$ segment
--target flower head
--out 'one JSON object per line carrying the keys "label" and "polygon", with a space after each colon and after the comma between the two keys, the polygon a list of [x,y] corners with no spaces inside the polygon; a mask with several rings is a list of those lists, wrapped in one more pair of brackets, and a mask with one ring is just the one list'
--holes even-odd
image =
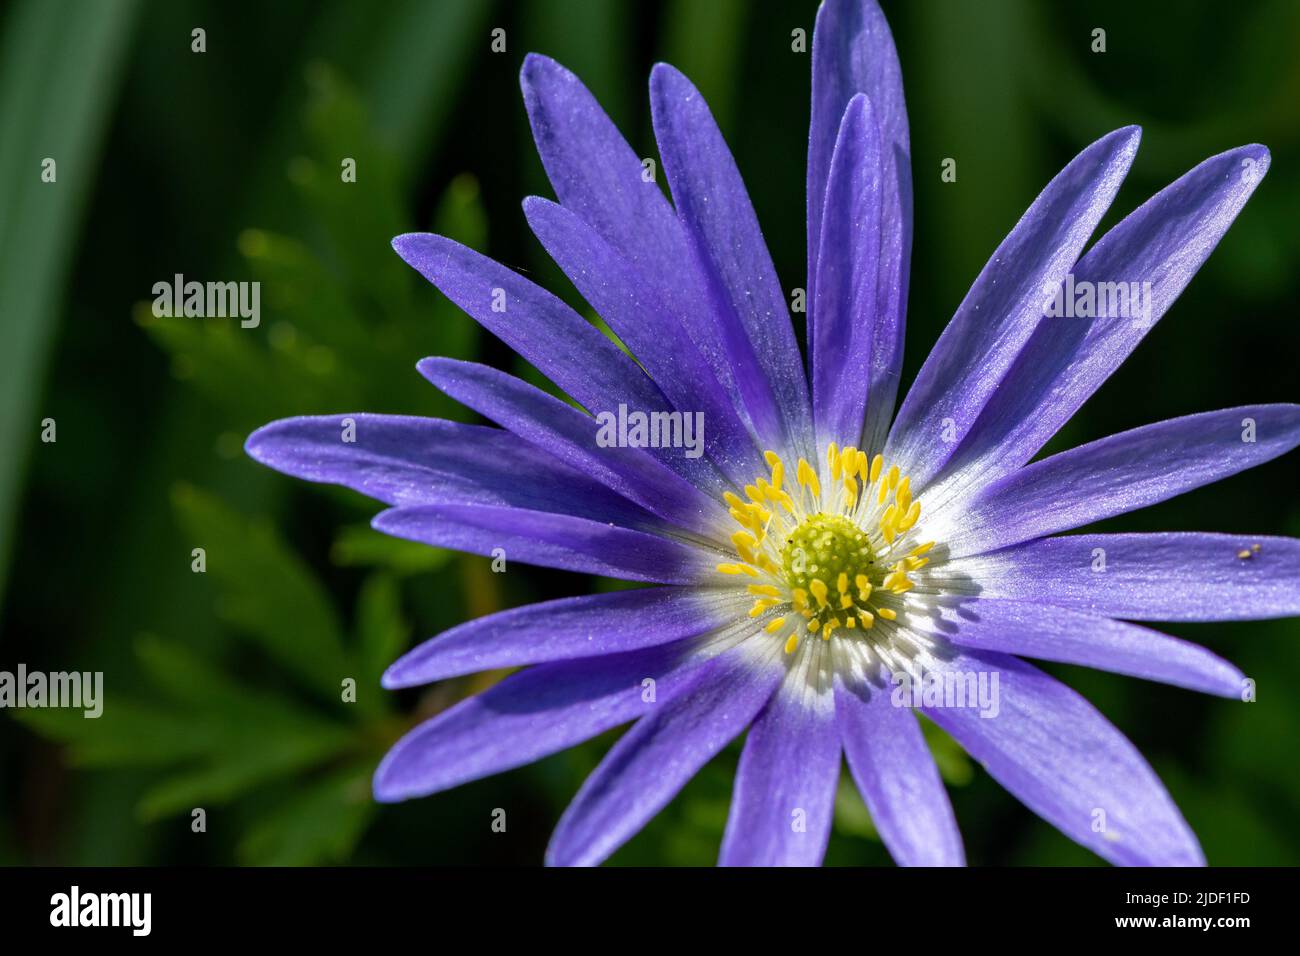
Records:
{"label": "flower head", "polygon": [[[627,350],[527,279],[442,236],[408,234],[393,241],[398,254],[568,394],[581,410],[488,366],[430,357],[418,369],[435,385],[500,428],[358,413],[351,442],[340,439],[342,416],[289,419],[258,430],[247,443],[252,457],[293,475],[351,486],[391,506],[374,520],[378,530],[431,544],[657,586],[546,602],[471,621],[415,648],[387,671],[393,689],[494,668],[532,665],[410,731],[378,768],[374,791],[384,801],[424,795],[529,762],[635,720],[577,794],[551,840],[551,863],[597,863],[619,848],[728,742],[746,732],[721,857],[722,863],[818,863],[825,852],[842,754],[888,848],[900,863],[963,863],[961,837],[914,711],[942,726],[1020,800],[1072,838],[1115,863],[1200,864],[1201,849],[1168,794],[1134,747],[1081,697],[1021,658],[1081,664],[1230,697],[1240,694],[1243,675],[1213,654],[1130,621],[1252,619],[1300,614],[1300,541],[1215,534],[1059,534],[1154,503],[1274,458],[1300,443],[1300,408],[1254,405],[1152,424],[1035,461],[1034,456],[1152,328],[1210,253],[1267,169],[1268,151],[1251,145],[1207,159],[1084,249],[1136,155],[1138,130],[1122,128],[1095,141],[1051,181],[987,263],[896,412],[912,230],[908,136],[899,65],[884,17],[872,0],[825,0],[815,29],[808,176],[807,374],[786,301],[735,163],[702,98],[681,73],[659,64],[650,77],[654,127],[672,204],[578,79],[550,59],[528,56],[521,81],[537,145],[559,201],[527,199],[524,209],[538,238]],[[687,415],[703,423],[702,454],[686,454],[679,439]]]}

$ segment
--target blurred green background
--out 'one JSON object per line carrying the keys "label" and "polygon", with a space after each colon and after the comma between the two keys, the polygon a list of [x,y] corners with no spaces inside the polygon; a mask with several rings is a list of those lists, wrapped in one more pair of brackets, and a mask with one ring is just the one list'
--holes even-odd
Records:
{"label": "blurred green background", "polygon": [[[708,98],[744,172],[785,286],[802,286],[810,54],[791,52],[791,30],[813,28],[814,2],[567,0],[277,1],[15,0],[0,13],[0,448],[0,669],[104,670],[107,706],[99,721],[53,710],[0,713],[0,863],[539,863],[552,824],[610,739],[429,799],[381,808],[369,801],[369,773],[398,733],[498,677],[492,674],[394,695],[379,689],[376,676],[399,651],[468,617],[601,584],[520,566],[493,576],[487,563],[384,539],[366,524],[378,506],[351,493],[303,484],[255,465],[240,450],[251,428],[287,414],[371,411],[469,418],[417,377],[414,362],[430,353],[472,357],[532,374],[395,257],[389,238],[414,228],[447,233],[511,265],[584,308],[527,230],[518,203],[529,193],[551,195],[532,145],[516,79],[525,52],[547,52],[579,73],[641,153],[654,156],[645,90],[648,67],[661,58],[682,67]],[[906,379],[911,377],[985,260],[1048,179],[1086,143],[1124,123],[1146,127],[1140,155],[1105,226],[1208,155],[1255,140],[1273,149],[1273,169],[1216,253],[1154,333],[1053,444],[1054,449],[1162,418],[1236,404],[1295,400],[1300,198],[1300,2],[1265,0],[1248,4],[927,0],[884,4],[900,48],[911,120],[916,207]],[[1300,630],[1294,621],[1168,627],[1229,657],[1258,682],[1259,702],[1247,705],[1075,668],[1052,667],[1130,735],[1169,786],[1215,864],[1293,864],[1300,860]],[[939,735],[934,740],[973,864],[1089,864],[1097,861],[1023,809]],[[1107,525],[1108,530],[1193,530],[1300,534],[1296,455]],[[709,864],[716,858],[738,749],[734,744],[613,861],[634,864]],[[203,280],[261,280],[262,325],[246,331],[231,320],[151,319],[152,285],[177,273]],[[860,799],[842,785],[829,864],[888,863]],[[358,702],[340,703],[337,673],[357,675]],[[357,183],[340,183],[341,158],[357,159]],[[57,184],[39,181],[44,157],[57,159]],[[191,572],[191,548],[207,549],[207,573]],[[957,182],[940,182],[940,162],[957,159]],[[207,832],[191,832],[192,808],[207,810]],[[44,418],[57,421],[57,443],[39,441]],[[1090,52],[1095,27],[1106,29],[1107,53]],[[491,832],[491,812],[507,810],[507,833]],[[491,30],[505,29],[507,52],[491,52]],[[192,53],[192,29],[206,30],[206,53]]]}

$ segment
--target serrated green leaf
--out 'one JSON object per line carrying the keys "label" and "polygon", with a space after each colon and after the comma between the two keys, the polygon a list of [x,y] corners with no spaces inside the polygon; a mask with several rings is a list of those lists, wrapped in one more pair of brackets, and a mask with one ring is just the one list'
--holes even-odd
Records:
{"label": "serrated green leaf", "polygon": [[15,717],[43,736],[67,745],[69,763],[86,767],[164,765],[199,757],[214,747],[213,728],[198,727],[174,711],[161,707],[115,698],[107,692],[103,713],[98,719],[84,719],[79,711],[51,708],[13,711]]}
{"label": "serrated green leaf", "polygon": [[352,735],[341,729],[330,734],[317,724],[301,735],[257,733],[254,727],[240,745],[219,751],[204,767],[176,775],[149,790],[142,798],[137,809],[142,819],[151,820],[207,804],[222,804],[273,781],[294,775],[336,756],[353,743]]}
{"label": "serrated green leaf", "polygon": [[304,793],[291,798],[252,827],[239,845],[239,855],[246,863],[263,866],[301,866],[336,863],[346,859],[374,815],[376,807],[371,794],[370,778],[374,768],[370,763],[346,769],[321,781],[308,784]]}
{"label": "serrated green leaf", "polygon": [[215,498],[188,485],[180,485],[173,494],[173,502],[192,547],[205,549],[207,574],[213,582],[221,613],[310,689],[332,703],[338,703],[342,679],[352,676],[353,668],[344,649],[341,624],[327,594],[305,564],[281,540],[270,525],[248,520]]}

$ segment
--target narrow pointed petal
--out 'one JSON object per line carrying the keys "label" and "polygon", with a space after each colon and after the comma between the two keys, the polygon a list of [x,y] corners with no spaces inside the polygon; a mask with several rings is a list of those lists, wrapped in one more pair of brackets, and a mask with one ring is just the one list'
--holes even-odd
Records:
{"label": "narrow pointed petal", "polygon": [[820,319],[829,317],[817,303],[824,214],[833,156],[845,112],[854,96],[864,93],[872,105],[880,135],[881,227],[875,277],[861,280],[876,287],[876,304],[872,326],[872,365],[861,448],[881,448],[894,409],[902,363],[912,232],[912,192],[908,122],[898,57],[887,22],[875,0],[827,0],[819,7],[813,37],[811,115],[807,172],[808,314],[809,342],[816,341]]}
{"label": "narrow pointed petal", "polygon": [[974,650],[985,650],[1088,667],[1231,698],[1240,698],[1245,677],[1236,667],[1202,647],[1146,628],[1080,611],[1027,601],[979,598],[947,611],[934,629],[951,643]]}
{"label": "narrow pointed petal", "polygon": [[873,347],[874,325],[879,307],[877,289],[881,243],[882,190],[882,145],[874,111],[864,94],[851,99],[842,122],[831,165],[821,237],[824,253],[818,257],[814,308],[820,320],[810,329],[813,403],[819,453],[829,442],[849,444],[860,442],[872,376],[888,372],[874,364],[879,357]]}
{"label": "narrow pointed petal", "polygon": [[1109,207],[1136,154],[1140,130],[1130,127],[1112,132],[1086,148],[1051,181],[996,250],[929,355],[901,407],[884,456],[912,477],[913,487],[921,490],[938,473],[956,448],[952,436],[964,437],[1033,331],[1043,319],[1047,290],[1063,282],[1099,221]]}
{"label": "narrow pointed petal", "polygon": [[[426,358],[417,365],[421,373],[446,394],[502,426],[532,445],[549,450],[555,457],[665,520],[707,537],[726,522],[727,514],[717,499],[711,499],[643,448],[604,446],[598,439],[602,423],[524,381],[487,366],[445,358]],[[688,449],[669,449],[684,457]],[[518,480],[527,481],[527,476],[521,473]]]}
{"label": "narrow pointed petal", "polygon": [[1002,384],[954,454],[949,467],[982,484],[1015,470],[1033,457],[1131,353],[1182,292],[1231,225],[1267,171],[1270,160],[1267,148],[1256,145],[1232,150],[1208,159],[1161,191],[1105,234],[1072,269],[1075,287],[1103,289],[1124,283],[1124,290],[1139,289],[1138,301],[1143,301],[1142,283],[1149,283],[1148,313],[1143,315],[1126,292],[1128,315],[1045,319],[1007,373]]}
{"label": "narrow pointed petal", "polygon": [[588,90],[573,73],[547,57],[529,53],[521,70],[521,87],[538,151],[560,203],[587,223],[636,270],[642,281],[650,285],[680,320],[737,409],[744,406],[714,317],[704,303],[708,302],[707,284],[685,229],[662,192],[655,176],[646,177],[642,157],[634,152]]}
{"label": "narrow pointed petal", "polygon": [[1158,533],[1154,534],[1087,534],[1041,539],[1007,549],[950,562],[943,571],[978,582],[981,596],[1039,601],[1129,620],[1176,621],[1252,620],[1300,616],[1300,538],[1196,533]]}
{"label": "narrow pointed petal", "polygon": [[947,793],[915,715],[906,707],[894,706],[891,696],[892,686],[883,673],[877,683],[836,678],[835,713],[848,765],[877,830],[894,860],[902,866],[964,866],[965,858],[961,836]]}
{"label": "narrow pointed petal", "polygon": [[488,690],[462,702],[413,729],[394,745],[375,772],[374,789],[376,798],[387,803],[424,796],[526,764],[589,739],[605,731],[643,715],[656,706],[643,700],[643,680],[654,679],[659,700],[668,701],[687,683],[698,664],[690,659],[681,645],[667,645],[639,651],[540,665],[510,676]]}
{"label": "narrow pointed petal", "polygon": [[523,204],[531,228],[550,254],[596,312],[600,314],[656,382],[677,411],[702,416],[704,451],[732,481],[742,486],[766,468],[755,441],[705,359],[670,304],[640,272],[581,218],[562,206],[532,196]]}
{"label": "narrow pointed petal", "polygon": [[1144,426],[1043,459],[984,488],[966,505],[961,531],[949,539],[951,557],[989,551],[1066,530],[1154,504],[1276,458],[1300,444],[1300,406],[1277,404],[1248,406],[1192,415]]}
{"label": "narrow pointed petal", "polygon": [[371,525],[381,532],[414,541],[485,556],[501,556],[510,561],[629,580],[669,584],[695,584],[712,571],[713,563],[706,552],[675,540],[569,516],[507,508],[467,505],[395,507],[376,516]]}
{"label": "narrow pointed petal", "polygon": [[945,730],[1004,787],[1029,808],[1073,840],[1115,864],[1146,866],[1204,866],[1204,858],[1196,839],[1159,779],[1133,745],[1086,700],[1058,681],[1021,660],[995,653],[967,651],[942,664],[942,671],[960,676],[984,674],[998,679],[998,714],[985,718],[976,707],[924,707],[923,712]]}
{"label": "narrow pointed petal", "polygon": [[[606,336],[552,294],[500,264],[452,240],[432,234],[407,234],[392,240],[398,254],[460,308],[503,341],[593,414],[617,409],[620,403],[646,412],[671,410],[666,398],[644,371]],[[720,479],[706,460],[661,454],[665,462],[698,485],[721,492]]]}
{"label": "narrow pointed petal", "polygon": [[651,73],[651,98],[655,133],[678,214],[686,227],[707,279],[708,302],[721,325],[723,343],[735,368],[738,384],[757,435],[770,448],[783,448],[808,456],[812,440],[809,396],[802,363],[783,292],[739,170],[702,96],[681,73],[661,62]]}
{"label": "narrow pointed petal", "polygon": [[[640,529],[663,529],[663,521],[544,451],[525,444],[504,430],[417,417],[357,413],[284,419],[260,428],[249,437],[244,450],[256,461],[296,478],[345,486],[390,505],[455,504],[485,504],[559,513]],[[520,473],[530,476],[528,481],[519,481]]]}
{"label": "narrow pointed petal", "polygon": [[415,647],[387,669],[382,682],[387,689],[398,689],[488,670],[633,651],[715,631],[736,618],[735,600],[721,600],[693,589],[658,587],[554,600],[505,611],[464,623]]}
{"label": "narrow pointed petal", "polygon": [[743,731],[770,698],[784,671],[770,661],[758,666],[745,658],[743,649],[736,649],[714,660],[692,676],[689,687],[659,705],[621,738],[584,783],[558,824],[547,851],[548,865],[589,866],[602,862],[653,818],[708,761]]}
{"label": "narrow pointed petal", "polygon": [[[840,765],[840,748],[833,701],[809,699],[792,686],[775,692],[750,729],[739,762],[719,862],[723,866],[819,866],[824,856],[831,829]],[[802,684],[804,675],[800,672],[795,680]]]}

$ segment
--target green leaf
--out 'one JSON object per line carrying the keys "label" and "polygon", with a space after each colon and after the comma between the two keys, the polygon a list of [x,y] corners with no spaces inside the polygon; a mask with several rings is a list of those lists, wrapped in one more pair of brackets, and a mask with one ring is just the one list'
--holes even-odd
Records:
{"label": "green leaf", "polygon": [[82,766],[157,766],[200,757],[214,746],[213,728],[200,728],[187,721],[178,713],[158,706],[117,699],[106,691],[103,714],[99,719],[85,719],[80,711],[51,708],[13,711],[14,716],[40,734],[68,746],[68,762]]}
{"label": "green leaf", "polygon": [[704,4],[695,0],[672,0],[664,10],[664,22],[667,34],[665,59],[686,74],[700,91],[721,128],[730,129],[741,72],[740,59],[751,5],[744,0],[712,0]]}
{"label": "green leaf", "polygon": [[221,501],[186,484],[175,489],[172,500],[192,548],[205,548],[207,572],[220,594],[220,612],[309,688],[333,704],[340,700],[341,680],[354,674],[344,647],[341,626],[331,602],[314,575],[268,524],[252,521],[228,508]]}
{"label": "green leaf", "polygon": [[380,680],[384,671],[397,657],[407,644],[410,631],[409,626],[402,616],[400,591],[395,578],[390,574],[379,572],[367,578],[358,597],[356,630],[359,644],[360,666],[358,680],[358,705],[377,711],[386,710],[389,696],[381,690]]}
{"label": "green leaf", "polygon": [[249,831],[239,845],[239,856],[249,864],[267,866],[301,866],[336,863],[346,860],[377,809],[371,796],[370,778],[374,768],[371,763],[349,768],[316,783],[308,784],[304,792],[288,800],[273,812],[261,818]]}
{"label": "green leaf", "polygon": [[321,733],[319,725],[300,735],[260,733],[251,727],[238,745],[215,754],[205,766],[173,776],[147,791],[137,809],[141,819],[150,820],[185,811],[206,804],[222,804],[273,781],[297,774],[339,754],[350,742],[350,736],[344,730],[333,734]]}
{"label": "green leaf", "polygon": [[[0,317],[0,443],[7,451],[0,459],[0,597],[7,569],[13,511],[27,457],[40,428],[42,388],[48,352],[57,327],[66,274],[70,266],[81,209],[98,170],[103,130],[114,98],[137,7],[135,0],[106,0],[88,5],[70,0],[24,0],[9,7],[0,48]],[[43,161],[55,160],[56,181],[42,182]]]}
{"label": "green leaf", "polygon": [[842,775],[839,781],[835,800],[834,827],[838,832],[877,841],[881,839],[863,799],[853,780]]}
{"label": "green leaf", "polygon": [[418,161],[434,145],[453,104],[457,102],[456,91],[472,54],[487,47],[489,38],[486,26],[495,4],[481,0],[440,0],[436,4],[423,0],[401,0],[385,8],[380,35],[359,72],[359,86],[366,102],[375,103],[375,126],[403,162],[401,173],[405,180],[415,179],[424,172]]}
{"label": "green leaf", "polygon": [[367,525],[348,525],[339,530],[331,550],[331,560],[340,566],[383,568],[400,575],[408,575],[436,571],[445,565],[453,555],[451,551],[384,535]]}
{"label": "green leaf", "polygon": [[944,781],[953,786],[964,786],[970,783],[974,775],[974,770],[968,755],[953,738],[929,719],[920,721],[924,736]]}

